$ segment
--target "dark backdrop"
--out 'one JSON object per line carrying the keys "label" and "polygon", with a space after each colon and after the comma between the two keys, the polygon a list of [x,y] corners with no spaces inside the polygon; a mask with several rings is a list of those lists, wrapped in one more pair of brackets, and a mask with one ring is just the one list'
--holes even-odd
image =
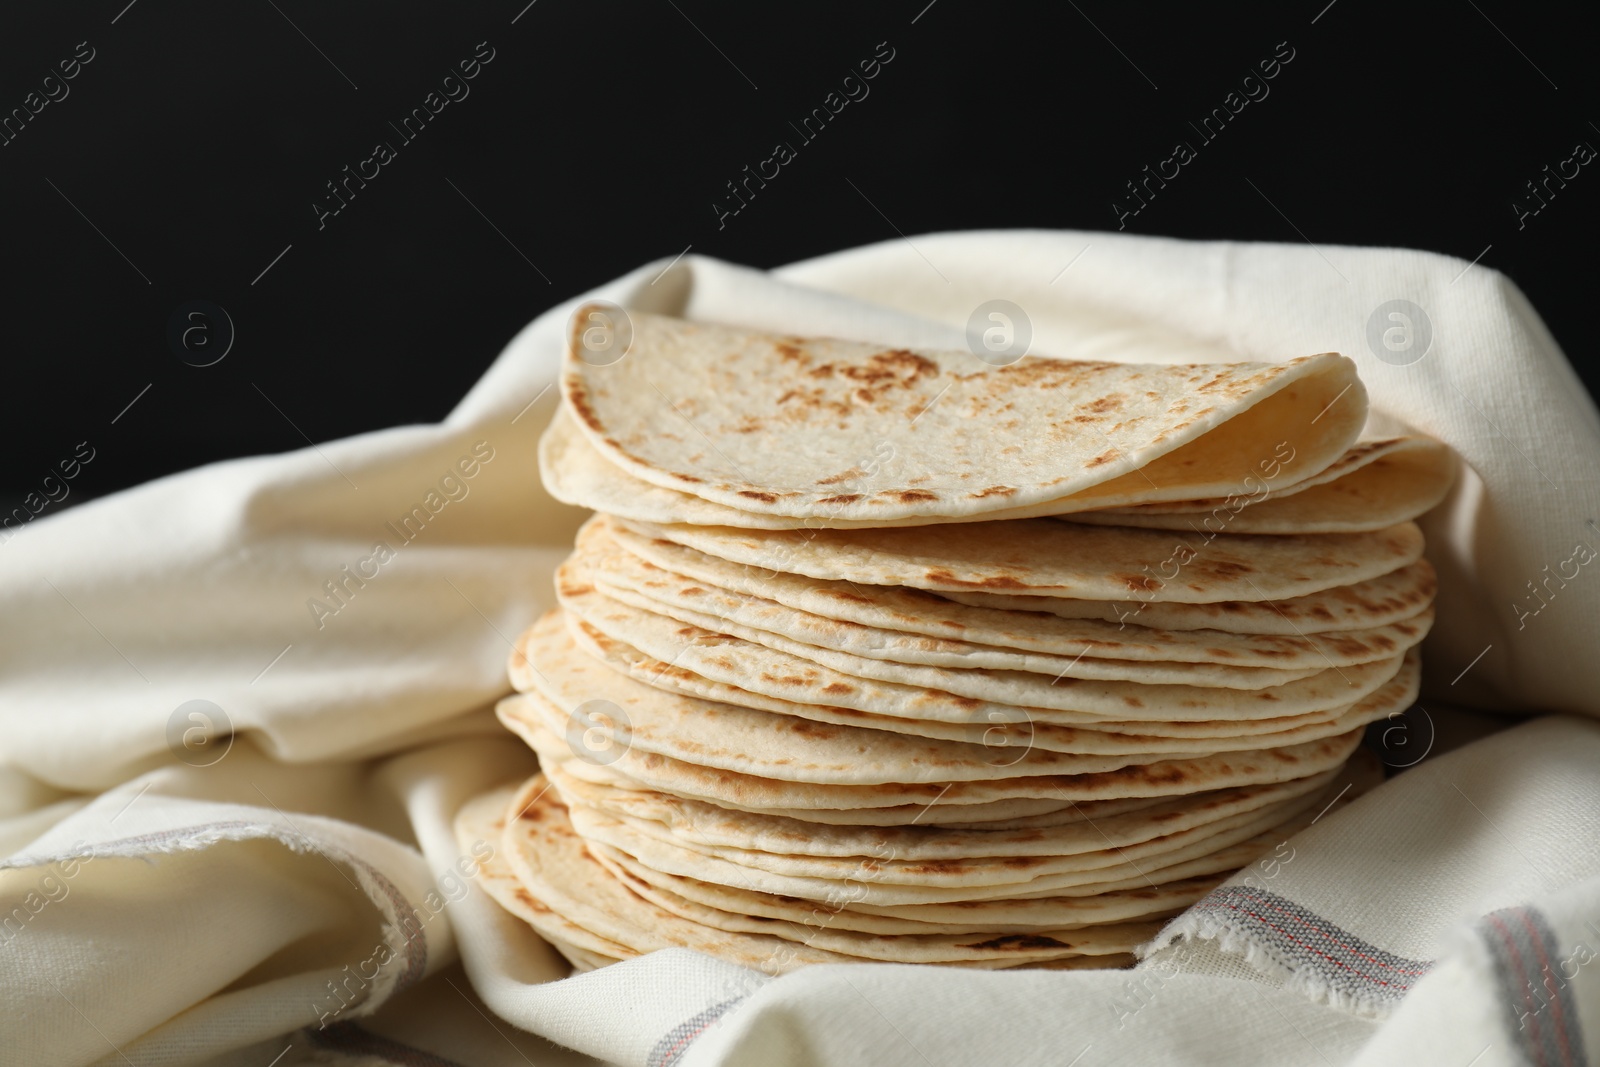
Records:
{"label": "dark backdrop", "polygon": [[[0,185],[5,343],[0,499],[8,507],[86,439],[96,451],[67,504],[192,465],[443,416],[516,330],[547,306],[648,260],[686,249],[764,267],[895,235],[973,227],[1117,228],[1112,202],[1263,60],[1293,50],[1267,89],[1126,227],[1143,234],[1418,247],[1455,254],[1508,272],[1527,292],[1592,389],[1600,376],[1590,312],[1600,167],[1582,167],[1535,216],[1513,210],[1527,183],[1599,139],[1591,38],[1579,4],[1549,8],[1492,0],[1398,7],[1388,0],[1305,0],[1270,6],[897,0],[844,6],[661,0],[638,3],[312,3],[307,0],[101,0],[75,4],[10,4],[0,15]],[[739,214],[718,221],[726,183],[757,164],[862,61],[893,52],[866,89]],[[396,126],[432,92],[456,94],[411,141]],[[377,174],[336,215],[326,186],[348,168]],[[189,348],[172,344],[168,325],[189,300],[207,301]],[[226,359],[195,368],[227,340],[215,308],[224,308],[235,333]],[[476,52],[487,58],[464,84],[442,80]],[[394,159],[364,163],[378,140],[395,146]]]}

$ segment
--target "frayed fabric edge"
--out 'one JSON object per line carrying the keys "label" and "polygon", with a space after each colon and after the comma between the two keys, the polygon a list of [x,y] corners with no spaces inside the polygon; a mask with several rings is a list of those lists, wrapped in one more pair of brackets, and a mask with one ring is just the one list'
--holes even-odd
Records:
{"label": "frayed fabric edge", "polygon": [[1245,935],[1226,922],[1191,912],[1178,917],[1161,930],[1155,938],[1134,950],[1142,964],[1150,961],[1156,954],[1180,941],[1211,941],[1224,953],[1235,956],[1264,976],[1276,980],[1286,989],[1302,994],[1313,1001],[1361,1018],[1380,1019],[1389,1015],[1397,1005],[1376,997],[1359,997],[1337,987],[1317,968],[1309,966],[1293,967],[1273,954],[1267,947]]}

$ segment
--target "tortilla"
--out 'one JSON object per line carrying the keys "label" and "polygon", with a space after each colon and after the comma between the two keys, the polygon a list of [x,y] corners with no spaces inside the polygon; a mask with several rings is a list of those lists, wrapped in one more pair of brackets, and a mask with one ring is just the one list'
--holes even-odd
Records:
{"label": "tortilla", "polygon": [[617,770],[615,766],[572,758],[570,747],[562,748],[561,739],[542,727],[537,720],[514,712],[502,716],[502,720],[533,747],[547,766],[559,766],[564,773],[590,783],[630,789],[653,789],[686,799],[701,800],[732,810],[787,817],[824,824],[870,826],[940,825],[958,826],[995,825],[1035,818],[1069,823],[1075,813],[1089,819],[1134,810],[1162,802],[1161,796],[1074,801],[1057,797],[1004,799],[974,802],[912,802],[846,809],[769,807],[734,802],[725,796],[699,796],[662,788],[658,782],[645,783]]}
{"label": "tortilla", "polygon": [[[1361,729],[1346,734],[1285,747],[1160,760],[1106,771],[1069,774],[1031,774],[1049,754],[1033,751],[1001,772],[1024,771],[999,776],[991,765],[984,776],[970,763],[947,761],[941,766],[912,766],[892,771],[889,761],[873,760],[860,767],[798,768],[777,762],[784,757],[718,756],[718,761],[782,768],[787,777],[771,778],[721,767],[712,767],[615,741],[614,733],[598,757],[591,748],[571,768],[580,773],[593,769],[585,760],[608,760],[598,766],[600,781],[617,774],[643,787],[743,810],[882,809],[924,804],[928,823],[939,823],[941,805],[973,805],[1013,799],[1040,799],[1058,803],[1178,795],[1237,786],[1282,782],[1318,773],[1343,763],[1360,742]],[[501,700],[496,711],[502,722],[534,748],[544,762],[573,760],[573,744],[546,725],[565,715],[536,693]],[[798,780],[800,775],[858,779],[841,783]],[[917,781],[917,776],[943,773],[974,776]],[[903,781],[861,782],[862,777],[892,776]]]}
{"label": "tortilla", "polygon": [[[681,666],[655,659],[623,643],[594,632],[584,632],[581,623],[576,643],[614,669],[650,686],[687,696],[833,724],[983,745],[995,767],[1010,764],[1031,748],[1085,754],[1218,752],[1293,744],[1342,733],[1404,710],[1415,701],[1420,681],[1420,662],[1414,651],[1408,654],[1399,671],[1379,688],[1351,704],[1326,711],[1278,718],[1186,721],[1114,721],[1086,717],[1071,723],[1065,713],[1035,709],[978,705],[966,718],[953,721],[878,714],[830,704],[804,703],[747,690],[702,676]],[[531,672],[518,672],[513,681],[521,689],[538,689]]]}
{"label": "tortilla", "polygon": [[[1326,670],[1276,686],[1253,690],[1060,678],[1023,672],[914,666],[867,659],[841,660],[818,649],[810,659],[613,603],[591,590],[578,596],[563,588],[562,605],[575,621],[572,631],[586,649],[613,666],[628,647],[672,666],[749,692],[805,704],[851,708],[880,715],[958,723],[1054,722],[1069,725],[1092,725],[1097,721],[1227,721],[1288,717],[1345,708],[1376,690],[1399,672],[1404,656]],[[829,663],[851,666],[849,673]]]}
{"label": "tortilla", "polygon": [[721,527],[661,526],[624,521],[623,525],[643,536],[666,539],[728,561],[770,572],[786,572],[871,586],[906,586],[938,592],[1001,592],[1009,595],[1188,603],[1281,600],[1353,584],[1388,574],[1421,558],[1424,539],[1415,524],[1405,523],[1378,532],[1268,537],[1222,534],[1210,538],[1120,527],[1097,527],[1045,519],[885,529],[758,531]]}
{"label": "tortilla", "polygon": [[1425,558],[1377,578],[1290,599],[1261,602],[1237,601],[1195,604],[1142,601],[1111,602],[1053,597],[1029,597],[979,592],[946,592],[939,594],[960,603],[1005,611],[1046,612],[1068,619],[1099,619],[1125,627],[1163,628],[1174,632],[1214,628],[1240,634],[1298,636],[1332,657],[1332,643],[1323,637],[1334,632],[1342,638],[1349,631],[1415,619],[1431,605],[1437,586],[1435,570]]}
{"label": "tortilla", "polygon": [[[1052,955],[1043,959],[1076,960],[1127,953],[1153,938],[1166,923],[1146,917],[1130,922],[1076,925],[1057,929],[1034,927],[1011,931],[988,928],[961,929],[958,924],[908,926],[891,935],[833,922],[828,909],[814,909],[819,917],[799,923],[711,907],[653,884],[647,877],[602,859],[602,863],[632,891],[678,917],[720,930],[750,934],[772,933],[817,948],[836,951],[878,951],[891,962],[906,962],[911,954],[950,953],[954,946],[970,949],[980,946],[989,953],[1022,954],[1016,950],[1028,947],[1049,950],[1051,941],[1079,955]],[[951,962],[934,958],[921,962]]]}
{"label": "tortilla", "polygon": [[1442,501],[1454,482],[1455,458],[1446,445],[1429,438],[1412,436],[1359,443],[1338,464],[1300,484],[1275,491],[1263,487],[1258,493],[1216,500],[1149,504],[1073,515],[1074,522],[1207,533],[1224,531],[1239,534],[1297,534],[1371,531],[1419,517]]}
{"label": "tortilla", "polygon": [[567,812],[556,791],[547,789],[543,776],[535,776],[510,799],[501,839],[511,870],[534,899],[592,938],[613,939],[636,954],[673,946],[692,948],[771,973],[782,973],[808,963],[877,961],[922,962],[991,967],[1027,960],[1126,951],[1155,935],[1159,923],[1062,932],[1042,931],[1028,938],[936,933],[894,937],[849,930],[821,931],[780,921],[769,923],[764,931],[719,929],[660,908],[604,869],[566,817]]}
{"label": "tortilla", "polygon": [[[636,956],[639,952],[597,935],[570,921],[530,894],[511,867],[501,843],[508,806],[521,790],[520,785],[514,784],[492,790],[473,799],[458,812],[454,824],[455,834],[463,855],[475,857],[478,883],[506,910],[526,922],[580,969],[590,969],[601,961],[612,961]],[[495,851],[480,855],[483,841],[490,843]]]}
{"label": "tortilla", "polygon": [[598,761],[610,760],[616,748],[669,757],[705,767],[788,781],[844,785],[872,785],[896,782],[973,782],[1003,776],[1096,774],[1163,760],[1164,754],[1143,752],[1086,754],[1030,749],[1002,765],[988,746],[820,722],[679,695],[612,672],[577,649],[553,614],[536,625],[529,641],[529,662],[535,667],[534,688],[543,701],[501,702],[501,717],[536,717],[546,729],[569,736]]}
{"label": "tortilla", "polygon": [[[845,341],[765,335],[631,312],[631,344],[621,360],[584,359],[592,306],[578,310],[560,381],[564,404],[588,444],[629,477],[749,513],[891,522],[925,518],[958,519],[1036,508],[1043,514],[1140,502],[1222,496],[1241,490],[1246,475],[1269,473],[1287,485],[1331,465],[1356,439],[1366,418],[1366,397],[1351,360],[1331,353],[1271,364],[1147,365],[1065,361],[1032,356],[1007,366],[992,366],[965,352],[916,352]],[[1037,428],[1037,441],[995,450],[989,442],[1024,425]]]}
{"label": "tortilla", "polygon": [[585,807],[626,822],[653,828],[692,847],[745,849],[790,856],[892,859],[900,862],[993,859],[1008,857],[1063,857],[1110,852],[1246,813],[1258,812],[1320,790],[1337,775],[1338,769],[1290,782],[1217,791],[1164,799],[1161,803],[1127,813],[1090,820],[1079,819],[1054,826],[1007,826],[1003,828],[867,827],[820,826],[806,820],[730,811],[710,804],[669,797],[654,791],[598,786],[567,774],[559,762],[543,769],[569,807]]}
{"label": "tortilla", "polygon": [[[1244,505],[1250,506],[1267,499],[1282,500],[1314,488],[1342,481],[1385,461],[1397,461],[1388,470],[1395,477],[1411,477],[1426,471],[1426,483],[1431,484],[1442,478],[1448,483],[1454,463],[1450,449],[1440,441],[1423,435],[1410,434],[1367,438],[1358,441],[1334,462],[1316,473],[1296,482],[1261,486]],[[1154,502],[1101,510],[1098,514],[1171,514],[1202,513],[1223,505],[1236,506],[1242,502],[1238,499],[1211,498],[1188,501]]]}
{"label": "tortilla", "polygon": [[[1217,663],[1290,669],[1309,663],[1341,666],[1385,658],[1421,642],[1431,627],[1432,570],[1425,560],[1361,585],[1393,587],[1387,599],[1353,586],[1345,614],[1326,613],[1333,626],[1296,601],[1235,605],[1218,620],[1218,629],[1158,629],[1155,622],[1139,625],[1159,612],[1227,610],[1229,605],[1125,604],[1123,615],[1144,608],[1130,622],[1119,622],[1112,605],[1104,605],[1105,618],[1068,618],[1046,611],[1057,599],[992,595],[1001,606],[987,607],[955,602],[955,593],[938,594],[896,586],[863,586],[753,568],[728,562],[665,539],[644,537],[599,515],[579,532],[580,545],[590,536],[609,540],[652,571],[640,572],[675,582],[670,595],[685,605],[707,588],[791,609],[796,633],[806,632],[812,616],[927,639],[913,648],[933,653],[986,646],[1063,656],[1161,662]],[[1228,631],[1226,615],[1264,613],[1288,630],[1277,610],[1281,603],[1295,628],[1286,634]],[[1303,597],[1333,604],[1338,589]],[[1067,605],[1082,611],[1095,609],[1097,601],[1067,601]],[[1374,624],[1361,629],[1361,610],[1367,609]],[[1407,594],[1398,609],[1383,607]]]}
{"label": "tortilla", "polygon": [[1282,825],[1289,816],[1314,807],[1321,794],[1312,794],[1283,809],[1236,817],[1205,827],[1095,858],[1095,867],[1055,857],[1015,858],[999,862],[896,864],[892,861],[830,861],[808,857],[782,857],[756,851],[695,849],[641,831],[636,827],[586,808],[570,809],[573,826],[585,840],[633,856],[646,866],[674,874],[826,903],[845,901],[886,905],[936,903],[1040,895],[1085,895],[1122,887],[1136,879],[1157,887],[1167,880],[1166,868],[1209,856]]}
{"label": "tortilla", "polygon": [[820,903],[658,872],[615,850],[603,850],[596,855],[614,875],[625,871],[637,892],[650,897],[658,888],[678,899],[740,914],[786,920],[804,925],[895,934],[933,931],[1023,933],[1043,928],[1065,929],[1166,916],[1192,904],[1225,879],[1223,875],[1215,874],[1092,896],[968,901],[945,905],[888,906],[870,909],[846,900]]}
{"label": "tortilla", "polygon": [[578,551],[557,572],[558,591],[590,587],[606,600],[851,671],[861,658],[911,665],[1008,670],[1059,677],[1248,689],[1266,688],[1307,677],[1325,668],[1325,662],[1303,657],[1298,664],[1266,667],[1198,662],[1133,661],[1087,656],[1087,644],[1070,653],[1045,653],[979,644],[948,638],[938,640],[812,615],[759,597],[730,593],[670,574],[622,551],[595,526],[581,530]]}

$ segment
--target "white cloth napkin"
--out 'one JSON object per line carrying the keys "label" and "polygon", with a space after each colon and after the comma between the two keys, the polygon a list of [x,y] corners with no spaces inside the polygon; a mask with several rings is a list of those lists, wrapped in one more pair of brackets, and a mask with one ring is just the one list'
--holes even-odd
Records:
{"label": "white cloth napkin", "polygon": [[[534,445],[555,404],[550,388],[573,300],[535,319],[441,425],[397,429],[180,474],[0,533],[0,856],[0,1063],[524,1062],[517,1026],[621,1064],[1018,1063],[1580,1063],[1595,1046],[1600,935],[1600,725],[1572,716],[1542,719],[1427,762],[1318,824],[1180,919],[1137,971],[987,974],[891,966],[819,967],[775,979],[685,951],[665,952],[566,981],[558,957],[467,879],[449,822],[463,800],[534,766],[490,717],[512,638],[550,602],[549,576],[582,516],[538,488]],[[1182,242],[1111,234],[1010,232],[936,235],[857,249],[764,274],[698,257],[646,266],[591,294],[630,307],[757,327],[960,348],[975,308],[997,298],[1022,308],[1038,353],[1117,360],[1274,359],[1333,349],[1355,357],[1380,415],[1445,439],[1463,455],[1463,478],[1425,525],[1442,581],[1423,704],[1443,727],[1446,705],[1599,715],[1600,579],[1588,573],[1598,546],[1600,419],[1551,337],[1507,278],[1447,257],[1407,251]],[[500,1043],[459,1033],[462,1019],[497,1030]]]}

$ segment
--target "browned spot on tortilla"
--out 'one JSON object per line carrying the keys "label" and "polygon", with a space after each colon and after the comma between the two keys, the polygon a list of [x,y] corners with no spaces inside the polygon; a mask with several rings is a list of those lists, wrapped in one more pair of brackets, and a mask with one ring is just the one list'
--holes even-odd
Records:
{"label": "browned spot on tortilla", "polygon": [[843,695],[855,692],[855,687],[841,682],[833,682],[824,687],[822,691],[827,694],[834,695]]}
{"label": "browned spot on tortilla", "polygon": [[1143,765],[1134,765],[1106,772],[1058,775],[1045,780],[1067,788],[1083,783],[1089,784],[1126,783],[1142,785],[1171,786],[1183,786],[1190,782],[1191,773],[1179,760]]}
{"label": "browned spot on tortilla", "polygon": [[1375,635],[1367,642],[1357,639],[1345,638],[1336,633],[1322,635],[1322,639],[1336,651],[1345,655],[1355,655],[1365,653],[1370,647],[1385,651],[1393,651],[1397,646],[1397,642],[1385,635]]}
{"label": "browned spot on tortilla", "polygon": [[930,581],[973,588],[1010,589],[1025,589],[1030,587],[1026,583],[1006,575],[992,575],[979,580],[960,579],[945,568],[935,568],[926,571],[925,578]]}
{"label": "browned spot on tortilla", "polygon": [[766,503],[774,503],[777,498],[775,495],[763,491],[749,490],[740,490],[737,495],[757,500]]}
{"label": "browned spot on tortilla", "polygon": [[826,504],[846,504],[855,502],[861,498],[861,494],[843,494],[820,499],[817,503]]}
{"label": "browned spot on tortilla", "polygon": [[967,495],[972,499],[983,499],[992,496],[1007,496],[1014,495],[1018,490],[1014,487],[1002,485],[995,485]]}
{"label": "browned spot on tortilla", "polygon": [[513,891],[514,897],[527,908],[537,913],[545,914],[551,912],[548,907],[533,897],[522,887],[518,886]]}
{"label": "browned spot on tortilla", "polygon": [[569,378],[566,383],[566,400],[576,416],[588,427],[598,433],[604,433],[602,424],[589,401],[587,391],[581,383],[575,379]]}
{"label": "browned spot on tortilla", "polygon": [[1132,591],[1158,591],[1163,587],[1163,583],[1149,575],[1141,574],[1118,573],[1109,576],[1112,580],[1122,584]]}
{"label": "browned spot on tortilla", "polygon": [[1093,458],[1086,463],[1086,466],[1091,468],[1111,462],[1116,459],[1118,455],[1115,450],[1111,450]]}
{"label": "browned spot on tortilla", "polygon": [[872,354],[864,364],[847,365],[839,369],[839,373],[854,380],[869,382],[881,382],[885,380],[896,380],[908,385],[925,376],[937,376],[938,366],[931,360],[905,349],[898,349]]}

